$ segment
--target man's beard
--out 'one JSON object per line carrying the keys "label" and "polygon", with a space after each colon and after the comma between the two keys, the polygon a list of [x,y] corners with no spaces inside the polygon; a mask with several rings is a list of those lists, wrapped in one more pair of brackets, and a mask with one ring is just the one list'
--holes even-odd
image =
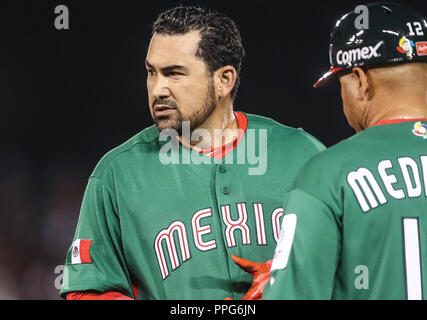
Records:
{"label": "man's beard", "polygon": [[208,119],[216,108],[215,97],[214,83],[212,77],[208,84],[208,92],[204,101],[203,105],[190,115],[188,119],[184,119],[182,115],[181,111],[178,106],[175,102],[168,99],[155,99],[152,105],[152,110],[154,110],[154,107],[159,104],[168,106],[175,109],[175,111],[172,115],[168,116],[164,116],[156,117],[155,113],[153,113],[153,119],[159,131],[167,129],[175,130],[180,137],[182,135],[183,125],[183,121],[189,121],[191,132],[197,128]]}

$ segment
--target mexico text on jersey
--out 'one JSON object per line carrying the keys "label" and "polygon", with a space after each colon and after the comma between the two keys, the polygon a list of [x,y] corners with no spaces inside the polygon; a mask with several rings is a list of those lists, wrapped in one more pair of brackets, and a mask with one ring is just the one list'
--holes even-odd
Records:
{"label": "mexico text on jersey", "polygon": [[[193,238],[192,248],[203,252],[213,250],[217,248],[217,239],[213,239],[206,241],[203,236],[212,234],[212,229],[210,219],[212,215],[212,208],[207,208],[196,211],[191,218],[191,231],[187,229],[184,222],[180,221],[175,221],[169,225],[169,227],[158,232],[154,242],[154,248],[159,264],[160,272],[164,280],[170,273],[166,259],[168,259],[173,270],[180,266],[180,260],[184,262],[191,258],[191,253],[187,232],[192,232]],[[252,244],[251,233],[255,233],[256,243],[258,246],[267,245],[267,240],[264,220],[263,203],[253,203],[252,210],[255,223],[255,230],[251,230],[248,224],[248,208],[246,202],[236,203],[237,211],[237,218],[233,219],[229,210],[233,210],[230,205],[221,205],[221,213],[222,221],[225,227],[224,234],[225,243],[228,248],[236,247],[236,237],[240,237],[238,242],[244,246]],[[279,220],[283,213],[283,209],[279,207],[273,210],[271,214],[271,218],[272,234],[276,244],[278,240],[278,235],[280,228],[280,224]],[[178,240],[176,243],[174,237]]]}

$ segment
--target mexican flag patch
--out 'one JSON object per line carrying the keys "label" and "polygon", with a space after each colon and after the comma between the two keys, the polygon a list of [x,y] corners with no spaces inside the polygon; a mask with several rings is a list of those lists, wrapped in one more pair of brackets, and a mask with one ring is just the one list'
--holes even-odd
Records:
{"label": "mexican flag patch", "polygon": [[90,255],[90,247],[92,242],[91,238],[90,240],[86,239],[77,239],[73,242],[72,246],[71,257],[71,264],[75,264],[92,263]]}

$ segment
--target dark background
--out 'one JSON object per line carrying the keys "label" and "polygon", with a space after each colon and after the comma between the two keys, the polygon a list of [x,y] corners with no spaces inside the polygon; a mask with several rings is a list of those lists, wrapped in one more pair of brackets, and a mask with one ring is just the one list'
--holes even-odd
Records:
{"label": "dark background", "polygon": [[[328,47],[330,31],[337,19],[363,1],[322,1],[316,2],[294,1],[113,1],[2,1],[0,8],[0,299],[60,299],[55,286],[76,226],[81,199],[90,173],[98,161],[107,151],[120,144],[152,123],[147,104],[145,58],[153,21],[162,10],[180,4],[196,4],[215,8],[231,17],[240,28],[247,55],[242,67],[240,88],[234,109],[270,117],[286,125],[303,128],[329,146],[354,134],[343,116],[338,87],[315,89],[311,86],[329,67]],[[54,7],[62,4],[68,6],[70,17],[70,30],[57,30],[54,26]],[[404,1],[426,13],[427,5],[425,1]]]}

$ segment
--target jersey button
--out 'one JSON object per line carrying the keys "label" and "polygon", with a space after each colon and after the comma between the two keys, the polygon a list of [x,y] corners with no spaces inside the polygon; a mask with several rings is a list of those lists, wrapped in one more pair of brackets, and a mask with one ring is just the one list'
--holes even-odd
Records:
{"label": "jersey button", "polygon": [[230,191],[228,187],[223,187],[222,190],[223,194],[227,195],[227,193],[228,195]]}
{"label": "jersey button", "polygon": [[226,171],[226,170],[225,166],[221,165],[220,167],[219,165],[219,172],[221,173],[225,173]]}

